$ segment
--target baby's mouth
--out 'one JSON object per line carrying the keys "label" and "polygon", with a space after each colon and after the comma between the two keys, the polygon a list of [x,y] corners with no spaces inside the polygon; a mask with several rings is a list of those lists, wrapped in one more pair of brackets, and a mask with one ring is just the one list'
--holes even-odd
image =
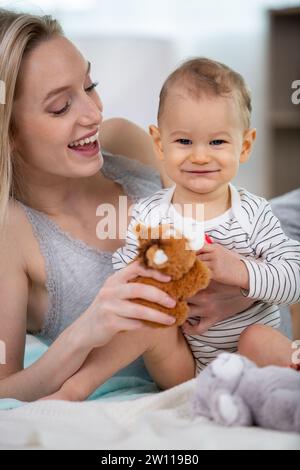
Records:
{"label": "baby's mouth", "polygon": [[215,173],[221,171],[219,170],[183,170],[183,171],[188,173],[203,174]]}

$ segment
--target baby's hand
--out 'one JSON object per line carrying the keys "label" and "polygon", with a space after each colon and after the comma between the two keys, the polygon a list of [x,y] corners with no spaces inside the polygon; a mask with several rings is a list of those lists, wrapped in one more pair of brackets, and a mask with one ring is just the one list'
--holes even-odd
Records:
{"label": "baby's hand", "polygon": [[206,264],[211,271],[213,280],[221,283],[246,289],[249,289],[249,277],[247,268],[242,260],[242,256],[235,252],[225,248],[221,245],[216,243],[210,244],[205,243],[202,249],[197,252],[198,258]]}

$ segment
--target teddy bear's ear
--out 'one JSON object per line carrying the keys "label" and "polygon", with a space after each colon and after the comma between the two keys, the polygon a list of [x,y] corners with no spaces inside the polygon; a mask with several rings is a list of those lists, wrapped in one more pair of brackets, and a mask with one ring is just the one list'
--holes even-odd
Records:
{"label": "teddy bear's ear", "polygon": [[164,239],[168,239],[172,238],[179,239],[183,238],[183,236],[181,232],[173,225],[175,224],[166,224],[161,226],[161,238]]}
{"label": "teddy bear's ear", "polygon": [[148,240],[150,235],[150,232],[149,227],[140,222],[133,228],[133,230],[138,240]]}

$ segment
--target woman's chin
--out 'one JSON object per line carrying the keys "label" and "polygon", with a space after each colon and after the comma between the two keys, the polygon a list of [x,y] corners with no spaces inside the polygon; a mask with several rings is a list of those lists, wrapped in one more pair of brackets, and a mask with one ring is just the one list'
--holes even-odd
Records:
{"label": "woman's chin", "polygon": [[79,176],[91,176],[95,174],[100,171],[102,167],[104,162],[102,154],[100,148],[97,153],[91,156],[80,155],[80,153],[70,149],[68,149],[69,157],[69,161],[71,156],[72,163],[71,163],[73,170]]}

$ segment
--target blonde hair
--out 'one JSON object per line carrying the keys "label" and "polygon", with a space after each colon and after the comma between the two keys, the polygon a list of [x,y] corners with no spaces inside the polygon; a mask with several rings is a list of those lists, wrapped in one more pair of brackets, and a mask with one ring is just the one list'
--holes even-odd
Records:
{"label": "blonde hair", "polygon": [[160,93],[158,115],[158,122],[161,121],[167,96],[171,88],[175,85],[183,86],[186,91],[198,98],[204,93],[209,93],[218,96],[227,96],[236,95],[241,112],[244,125],[246,129],[250,127],[251,112],[252,110],[250,91],[242,76],[227,66],[221,63],[208,58],[195,58],[185,62],[178,68],[169,75],[162,88]]}
{"label": "blonde hair", "polygon": [[18,170],[18,162],[19,158],[17,154],[13,149],[13,139],[14,129],[12,115],[14,100],[16,96],[18,78],[22,61],[26,55],[42,42],[50,39],[55,36],[59,35],[63,36],[63,31],[59,23],[49,15],[41,16],[15,12],[4,9],[0,9],[0,81],[4,82],[5,96],[4,104],[0,102],[0,230],[2,230],[6,220],[8,205],[10,198],[20,198],[21,186],[21,179]]}

